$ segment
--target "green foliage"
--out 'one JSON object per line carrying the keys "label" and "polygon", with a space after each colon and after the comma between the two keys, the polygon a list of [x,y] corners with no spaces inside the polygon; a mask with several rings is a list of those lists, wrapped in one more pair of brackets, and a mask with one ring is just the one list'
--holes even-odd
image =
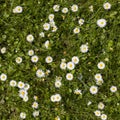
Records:
{"label": "green foliage", "polygon": [[[117,0],[108,0],[112,6],[110,10],[106,10],[102,7],[106,0],[61,0],[57,1],[51,0],[0,0],[0,43],[0,50],[2,47],[6,47],[6,53],[4,54],[0,53],[0,74],[3,73],[7,74],[7,80],[4,82],[0,80],[0,120],[19,120],[20,112],[25,112],[27,116],[26,115],[26,120],[53,120],[56,116],[60,116],[61,120],[98,120],[101,118],[94,115],[94,111],[98,109],[97,106],[99,102],[103,102],[105,104],[105,108],[101,111],[108,116],[108,120],[120,120],[120,109],[119,105],[120,101],[120,93],[119,91],[120,83],[120,31],[119,27],[120,23],[120,2]],[[28,92],[29,101],[25,102],[19,97],[18,93],[19,89],[16,87],[10,87],[10,80],[16,80],[16,82],[22,81],[29,84],[30,88]],[[72,71],[68,70],[61,70],[59,66],[60,66],[61,60],[65,58],[68,63],[73,56],[78,56],[80,60],[79,64]],[[89,89],[92,85],[96,85],[94,78],[95,73],[101,73],[103,77],[104,81],[103,85],[98,87],[99,92],[95,95],[90,94]],[[51,29],[48,31],[43,30],[43,23],[49,22],[48,19],[49,14],[54,14],[55,16],[54,20],[58,28],[57,32],[51,32]],[[39,105],[38,109],[40,113],[39,117],[34,118],[32,114],[34,110],[32,107],[33,99],[34,95],[39,96],[37,101]],[[36,70],[40,68],[45,71],[48,69],[52,72],[48,76],[43,79],[36,77]],[[28,54],[29,49],[33,49],[35,53],[39,58],[39,60],[36,64],[31,62],[31,58]],[[62,13],[61,10],[58,12],[54,12],[53,7],[56,4],[60,4],[60,9],[66,6],[69,10],[67,14]],[[58,103],[51,102],[50,98],[54,93],[59,93],[63,99]],[[103,18],[107,20],[107,25],[103,28],[98,27],[96,23],[98,19],[100,19]],[[62,76],[62,85],[59,89],[54,86],[56,76]],[[88,53],[84,54],[80,52],[80,45],[88,43],[89,49]],[[13,13],[13,9],[19,5],[23,7],[23,12],[19,14]],[[69,71],[74,75],[74,79],[71,81],[67,81],[65,76]],[[97,65],[101,61],[105,62],[106,67],[102,70],[97,69]],[[26,36],[31,33],[34,37],[34,41],[30,43],[26,40]],[[77,4],[79,6],[79,10],[74,13],[70,9],[73,4]],[[49,64],[45,63],[45,58],[48,56],[52,56],[53,62]],[[116,93],[109,92],[112,85],[117,86],[118,90]],[[80,34],[74,34],[72,30],[76,27],[80,27]],[[74,94],[74,90],[78,88],[82,90],[82,95],[78,95]],[[21,64],[17,64],[15,60],[18,57],[22,57],[23,60]],[[50,45],[48,49],[45,48],[44,44],[46,40],[50,40]],[[82,17],[85,21],[84,25],[79,26],[78,21]],[[94,8],[94,12],[90,12],[89,8],[92,4]],[[45,32],[45,37],[40,37],[39,33]],[[93,103],[87,107],[87,104],[90,100]],[[77,79],[81,76],[78,75],[82,75],[81,80]]]}

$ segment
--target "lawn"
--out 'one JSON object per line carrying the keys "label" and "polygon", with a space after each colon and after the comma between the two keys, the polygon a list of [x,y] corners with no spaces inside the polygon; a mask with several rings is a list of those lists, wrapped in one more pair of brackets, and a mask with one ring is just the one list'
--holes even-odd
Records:
{"label": "lawn", "polygon": [[21,119],[30,120],[120,120],[120,1],[118,0],[45,0],[0,0],[0,120],[23,120]]}

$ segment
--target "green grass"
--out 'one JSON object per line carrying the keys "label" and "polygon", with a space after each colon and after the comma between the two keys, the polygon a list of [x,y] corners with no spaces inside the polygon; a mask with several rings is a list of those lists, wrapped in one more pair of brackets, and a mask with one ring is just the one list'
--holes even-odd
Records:
{"label": "green grass", "polygon": [[[35,119],[32,114],[33,112],[32,104],[34,101],[33,96],[36,95],[38,96],[39,109],[40,113],[39,117],[36,117],[36,120],[54,120],[55,116],[60,116],[61,120],[100,120],[100,118],[94,115],[94,111],[98,109],[97,106],[99,102],[103,102],[105,105],[103,112],[108,116],[108,120],[120,120],[120,107],[116,104],[120,102],[120,34],[120,27],[119,29],[120,21],[120,4],[119,0],[109,0],[112,6],[109,11],[103,9],[103,4],[106,0],[61,0],[57,1],[51,0],[0,0],[0,49],[5,46],[7,50],[5,54],[0,54],[0,73],[4,73],[7,74],[8,79],[4,82],[0,80],[0,120],[20,120],[19,116],[21,112],[27,113],[26,120],[33,120]],[[73,81],[67,81],[65,77],[67,72],[71,72],[72,71],[66,70],[61,70],[59,66],[61,62],[61,59],[65,58],[68,63],[73,56],[78,56],[80,60],[79,64],[75,68],[72,72],[74,74],[74,78]],[[9,83],[12,79],[18,81],[16,82],[22,81],[30,84],[30,88],[28,91],[29,102],[25,102],[19,97],[18,92],[19,89],[16,87],[11,87]],[[103,77],[104,81],[103,85],[99,87],[99,92],[95,95],[90,94],[89,90],[90,86],[95,85],[94,75],[97,73],[101,73]],[[58,28],[57,32],[52,33],[51,30],[47,31],[43,30],[43,23],[48,22],[48,15],[52,13],[55,15],[55,22]],[[50,69],[51,71],[50,75],[43,80],[36,77],[35,73],[38,68],[42,68],[43,70]],[[35,54],[39,56],[39,61],[35,64],[31,62],[30,58],[27,54],[30,49],[34,49]],[[61,8],[65,7],[69,8],[69,12],[66,14],[64,14],[60,11],[55,13],[52,8],[54,4],[59,4]],[[78,24],[78,17],[83,18],[85,21],[84,25],[80,27],[80,34],[73,34],[73,30]],[[62,100],[58,103],[54,103],[50,101],[50,96],[56,93],[58,93],[62,96]],[[54,85],[55,80],[56,76],[62,76],[62,86],[60,89],[56,89]],[[96,20],[103,18],[107,20],[107,25],[103,28],[97,27]],[[88,52],[84,54],[80,52],[80,45],[88,43],[89,48]],[[19,5],[23,7],[23,12],[20,14],[13,14],[12,9]],[[76,3],[79,7],[79,11],[75,13],[71,12],[70,6]],[[35,38],[32,44],[26,41],[26,36],[31,33]],[[98,62],[104,61],[106,66],[104,70],[99,70],[97,67]],[[50,65],[45,63],[45,58],[49,55],[53,57],[53,61]],[[81,89],[83,93],[82,97],[74,94],[74,90],[77,88]],[[47,51],[43,45],[46,40],[50,40],[50,47]],[[22,57],[23,61],[20,65],[16,64],[15,60],[18,56]],[[113,85],[117,86],[118,91],[115,93],[110,92],[110,87]],[[94,12],[89,12],[89,8],[90,4],[94,6]],[[43,31],[44,31],[46,37],[42,38],[38,34]],[[81,81],[78,78],[81,73],[83,77]],[[92,101],[92,105],[87,106],[88,101]],[[105,61],[106,57],[110,61]]]}

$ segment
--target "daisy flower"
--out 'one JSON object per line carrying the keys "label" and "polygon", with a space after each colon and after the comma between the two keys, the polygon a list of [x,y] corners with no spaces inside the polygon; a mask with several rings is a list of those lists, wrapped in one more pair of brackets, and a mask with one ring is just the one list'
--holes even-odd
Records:
{"label": "daisy flower", "polygon": [[98,109],[99,109],[103,110],[105,106],[101,101],[98,105]]}
{"label": "daisy flower", "polygon": [[35,102],[33,102],[32,107],[33,108],[37,109],[38,108],[38,104],[35,100]]}
{"label": "daisy flower", "polygon": [[80,95],[81,94],[82,94],[81,90],[77,89],[75,91],[74,89],[74,94]]}
{"label": "daisy flower", "polygon": [[35,117],[38,117],[39,115],[39,111],[36,111],[36,109],[33,113],[34,118]]}
{"label": "daisy flower", "polygon": [[103,8],[106,10],[112,9],[111,8],[111,4],[108,2],[107,2],[103,4]]}
{"label": "daisy flower", "polygon": [[57,80],[55,82],[55,86],[56,88],[60,88],[62,84],[61,85],[61,81]]}
{"label": "daisy flower", "polygon": [[62,70],[65,70],[67,65],[66,64],[65,62],[61,62],[60,67]]}
{"label": "daisy flower", "polygon": [[94,10],[93,5],[89,6],[90,13],[91,12],[95,11]]}
{"label": "daisy flower", "polygon": [[11,80],[10,82],[10,86],[15,87],[17,86],[17,82],[15,80]]}
{"label": "daisy flower", "polygon": [[45,60],[46,63],[51,63],[53,60],[54,59],[50,56],[47,56]]}
{"label": "daisy flower", "polygon": [[58,116],[54,118],[56,119],[54,120],[60,120],[60,117]]}
{"label": "daisy flower", "polygon": [[60,102],[61,100],[61,95],[59,94],[55,94],[55,100],[56,102]]}
{"label": "daisy flower", "polygon": [[73,29],[74,34],[78,34],[80,31],[80,29],[76,27],[76,28]]}
{"label": "daisy flower", "polygon": [[68,13],[68,8],[63,8],[62,11],[62,13],[66,13],[64,14]]}
{"label": "daisy flower", "polygon": [[96,75],[94,76],[96,80],[102,79],[102,75],[100,73],[96,73],[98,74],[94,74]]}
{"label": "daisy flower", "polygon": [[22,13],[23,9],[21,6],[17,6],[13,9],[13,13]]}
{"label": "daisy flower", "polygon": [[66,74],[66,79],[70,81],[73,80],[73,74],[69,73]]}
{"label": "daisy flower", "polygon": [[73,70],[75,68],[75,64],[73,62],[69,62],[67,63],[67,67],[69,70]]}
{"label": "daisy flower", "polygon": [[6,53],[6,47],[2,47],[4,48],[1,48],[1,53],[4,54]]}
{"label": "daisy flower", "polygon": [[28,51],[28,55],[31,56],[35,55],[34,54],[34,49],[33,51],[32,49]]}
{"label": "daisy flower", "polygon": [[44,30],[48,31],[50,28],[50,24],[49,23],[45,23],[43,26]]}
{"label": "daisy flower", "polygon": [[74,64],[78,64],[79,63],[79,59],[78,56],[74,56],[72,57],[72,61]]}
{"label": "daisy flower", "polygon": [[43,70],[39,69],[36,71],[36,76],[40,78],[43,77],[45,77],[45,74]]}
{"label": "daisy flower", "polygon": [[75,5],[75,4],[71,6],[72,13],[73,12],[77,12],[78,10],[78,5]]}
{"label": "daisy flower", "polygon": [[106,114],[102,114],[101,117],[102,120],[107,120],[107,115]]}
{"label": "daisy flower", "polygon": [[110,91],[114,93],[115,92],[117,91],[117,87],[115,86],[111,86],[110,89]]}
{"label": "daisy flower", "polygon": [[21,62],[22,64],[22,57],[18,57],[15,59],[16,63],[20,64]]}
{"label": "daisy flower", "polygon": [[94,111],[95,116],[99,116],[97,117],[101,116],[101,112],[99,110],[95,110],[97,111]]}
{"label": "daisy flower", "polygon": [[52,32],[56,32],[58,29],[58,27],[57,26],[53,26],[52,31]]}
{"label": "daisy flower", "polygon": [[26,94],[23,98],[23,101],[26,102],[29,100],[28,96]]}
{"label": "daisy flower", "polygon": [[104,81],[102,80],[104,79],[98,79],[97,81],[96,79],[96,84],[100,86],[101,85],[102,85]]}
{"label": "daisy flower", "polygon": [[105,67],[105,63],[103,62],[99,62],[97,66],[99,69],[104,69]]}
{"label": "daisy flower", "polygon": [[20,118],[23,119],[27,118],[26,117],[26,113],[25,112],[21,112],[20,114]]}
{"label": "daisy flower", "polygon": [[19,89],[20,87],[20,89],[24,88],[25,84],[21,81],[19,81],[17,85]]}
{"label": "daisy flower", "polygon": [[54,102],[56,101],[55,96],[56,95],[52,95],[50,98],[51,101]]}
{"label": "daisy flower", "polygon": [[90,93],[93,94],[97,94],[98,90],[98,87],[96,86],[91,86],[90,89]]}
{"label": "daisy flower", "polygon": [[102,28],[106,26],[106,20],[104,19],[100,19],[98,20],[97,21],[97,25]]}
{"label": "daisy flower", "polygon": [[24,89],[27,90],[31,87],[30,86],[28,83],[25,83]]}
{"label": "daisy flower", "polygon": [[79,19],[78,23],[79,23],[80,26],[84,24],[84,19]]}
{"label": "daisy flower", "polygon": [[50,44],[49,40],[47,40],[44,44],[46,49],[48,49],[48,48]]}
{"label": "daisy flower", "polygon": [[59,11],[60,7],[59,5],[54,5],[53,8],[54,11],[57,12]]}
{"label": "daisy flower", "polygon": [[54,14],[49,14],[48,19],[51,21],[55,20],[54,19]]}
{"label": "daisy flower", "polygon": [[88,45],[84,44],[80,46],[80,50],[83,54],[84,53],[88,52]]}
{"label": "daisy flower", "polygon": [[29,34],[28,36],[27,34],[26,40],[31,43],[33,42],[34,38],[35,37],[31,34]]}
{"label": "daisy flower", "polygon": [[0,80],[2,81],[6,81],[7,79],[7,75],[3,73],[0,75]]}
{"label": "daisy flower", "polygon": [[37,55],[35,55],[31,57],[31,60],[33,63],[37,63],[39,59]]}
{"label": "daisy flower", "polygon": [[28,95],[26,94],[28,94],[26,90],[22,89],[19,90],[19,95],[22,99],[23,98],[26,96]]}
{"label": "daisy flower", "polygon": [[40,38],[41,37],[45,37],[45,36],[44,32],[40,32],[42,33],[39,33]]}

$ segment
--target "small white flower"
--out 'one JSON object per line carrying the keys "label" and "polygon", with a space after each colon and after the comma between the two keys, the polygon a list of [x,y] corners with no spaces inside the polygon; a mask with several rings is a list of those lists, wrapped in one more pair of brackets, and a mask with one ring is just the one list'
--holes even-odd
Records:
{"label": "small white flower", "polygon": [[55,86],[56,88],[60,88],[62,84],[61,85],[61,81],[57,80],[55,82]]}
{"label": "small white flower", "polygon": [[97,81],[96,79],[96,84],[100,86],[101,85],[102,85],[104,81],[102,80],[104,79],[98,79]]}
{"label": "small white flower", "polygon": [[55,101],[57,102],[61,101],[61,95],[59,94],[55,94]]}
{"label": "small white flower", "polygon": [[103,62],[99,62],[97,66],[99,69],[104,69],[105,67],[105,63]]}
{"label": "small white flower", "polygon": [[29,90],[30,86],[27,82],[24,87],[25,90]]}
{"label": "small white flower", "polygon": [[34,38],[35,37],[31,34],[29,34],[28,36],[27,34],[26,40],[31,43],[33,42]]}
{"label": "small white flower", "polygon": [[46,30],[46,31],[50,29],[50,24],[49,23],[45,23],[43,26],[44,30]]}
{"label": "small white flower", "polygon": [[28,55],[31,56],[35,55],[34,54],[34,49],[33,51],[32,49],[28,51]]}
{"label": "small white flower", "polygon": [[50,63],[54,60],[53,59],[51,56],[47,56],[45,60],[47,64],[48,63]]}
{"label": "small white flower", "polygon": [[68,13],[68,8],[63,8],[62,11],[62,13],[66,13],[64,14]]}
{"label": "small white flower", "polygon": [[67,63],[67,67],[69,70],[73,70],[75,68],[75,64],[73,62],[69,62]]}
{"label": "small white flower", "polygon": [[57,26],[53,26],[52,31],[52,32],[56,32],[58,29],[58,27]]}
{"label": "small white flower", "polygon": [[33,108],[37,109],[38,108],[38,104],[35,100],[35,102],[33,102],[32,107]]}
{"label": "small white flower", "polygon": [[99,116],[97,117],[101,116],[101,112],[99,110],[95,110],[97,111],[94,111],[95,116]]}
{"label": "small white flower", "polygon": [[29,100],[28,96],[26,94],[23,98],[23,101],[26,102]]}
{"label": "small white flower", "polygon": [[78,23],[79,23],[80,26],[84,24],[84,19],[79,19]]}
{"label": "small white flower", "polygon": [[14,87],[18,84],[17,83],[15,80],[11,80],[10,82],[10,86]]}
{"label": "small white flower", "polygon": [[107,115],[106,114],[102,114],[101,117],[102,120],[107,120]]}
{"label": "small white flower", "polygon": [[65,70],[67,65],[66,64],[65,62],[61,62],[60,67],[62,70]]}
{"label": "small white flower", "polygon": [[53,8],[54,11],[57,12],[59,11],[60,6],[58,5],[54,5]]}
{"label": "small white flower", "polygon": [[19,81],[17,86],[19,86],[17,87],[21,89],[24,88],[25,84],[21,81]]}
{"label": "small white flower", "polygon": [[60,120],[60,117],[58,116],[54,118],[56,119],[54,120]]}
{"label": "small white flower", "polygon": [[100,19],[98,20],[97,21],[97,25],[102,28],[106,26],[106,20],[104,19]]}
{"label": "small white flower", "polygon": [[23,9],[21,6],[17,6],[13,9],[13,13],[22,13]]}
{"label": "small white flower", "polygon": [[78,56],[74,56],[72,57],[72,61],[74,64],[78,64],[79,63],[79,59]]}
{"label": "small white flower", "polygon": [[27,118],[26,117],[26,113],[25,112],[21,112],[20,114],[20,118],[23,119]]}
{"label": "small white flower", "polygon": [[37,63],[39,59],[37,55],[35,55],[31,57],[31,60],[33,63]]}
{"label": "small white flower", "polygon": [[50,44],[49,40],[47,40],[44,44],[46,49],[48,49],[48,48]]}
{"label": "small white flower", "polygon": [[99,109],[103,110],[105,106],[101,101],[98,105],[98,109]]}
{"label": "small white flower", "polygon": [[83,54],[84,53],[88,52],[88,45],[84,44],[80,46],[80,50]]}
{"label": "small white flower", "polygon": [[110,91],[114,93],[115,92],[117,91],[117,87],[115,86],[111,86],[110,89]]}
{"label": "small white flower", "polygon": [[7,75],[3,73],[0,75],[0,80],[2,81],[6,81],[7,79]]}
{"label": "small white flower", "polygon": [[72,5],[71,9],[73,13],[74,12],[77,12],[78,10],[78,5],[74,5],[76,4]]}
{"label": "small white flower", "polygon": [[18,57],[15,59],[16,63],[20,64],[21,62],[22,64],[22,57]]}
{"label": "small white flower", "polygon": [[111,4],[108,2],[107,2],[103,4],[103,8],[106,10],[112,9],[111,8]]}
{"label": "small white flower", "polygon": [[74,89],[74,94],[80,95],[81,93],[82,95],[82,91],[78,89],[76,89],[75,91]]}
{"label": "small white flower", "polygon": [[35,101],[38,100],[38,96],[35,95],[33,98]]}
{"label": "small white flower", "polygon": [[89,5],[89,9],[92,13],[94,10],[93,5],[91,5],[90,7]]}
{"label": "small white flower", "polygon": [[102,79],[102,75],[100,73],[96,73],[98,74],[94,74],[96,75],[94,76],[96,80]]}
{"label": "small white flower", "polygon": [[26,90],[22,89],[19,90],[19,95],[22,99],[23,98],[26,96],[28,95],[26,94],[28,94]]}
{"label": "small white flower", "polygon": [[80,32],[80,29],[76,27],[76,29],[75,27],[73,31],[76,35],[77,34]]}
{"label": "small white flower", "polygon": [[66,74],[66,79],[71,81],[72,79],[73,81],[73,74],[69,73]]}
{"label": "small white flower", "polygon": [[48,17],[50,21],[53,21],[54,17],[54,14],[50,14]]}
{"label": "small white flower", "polygon": [[38,117],[39,115],[39,111],[34,111],[33,114],[34,117]]}
{"label": "small white flower", "polygon": [[96,86],[91,86],[90,89],[90,93],[93,94],[97,94],[98,90],[98,87]]}
{"label": "small white flower", "polygon": [[4,48],[1,48],[1,53],[4,54],[6,53],[6,47],[2,47]]}
{"label": "small white flower", "polygon": [[39,69],[36,71],[36,76],[40,78],[43,77],[45,77],[45,74],[43,70]]}
{"label": "small white flower", "polygon": [[89,100],[87,104],[88,106],[92,104],[91,100],[90,102]]}
{"label": "small white flower", "polygon": [[49,23],[51,27],[55,27],[55,22],[54,21],[50,21]]}
{"label": "small white flower", "polygon": [[51,99],[52,102],[56,102],[55,95],[52,95],[50,99]]}
{"label": "small white flower", "polygon": [[40,32],[42,33],[39,33],[40,38],[41,37],[45,37],[45,36],[44,32]]}

